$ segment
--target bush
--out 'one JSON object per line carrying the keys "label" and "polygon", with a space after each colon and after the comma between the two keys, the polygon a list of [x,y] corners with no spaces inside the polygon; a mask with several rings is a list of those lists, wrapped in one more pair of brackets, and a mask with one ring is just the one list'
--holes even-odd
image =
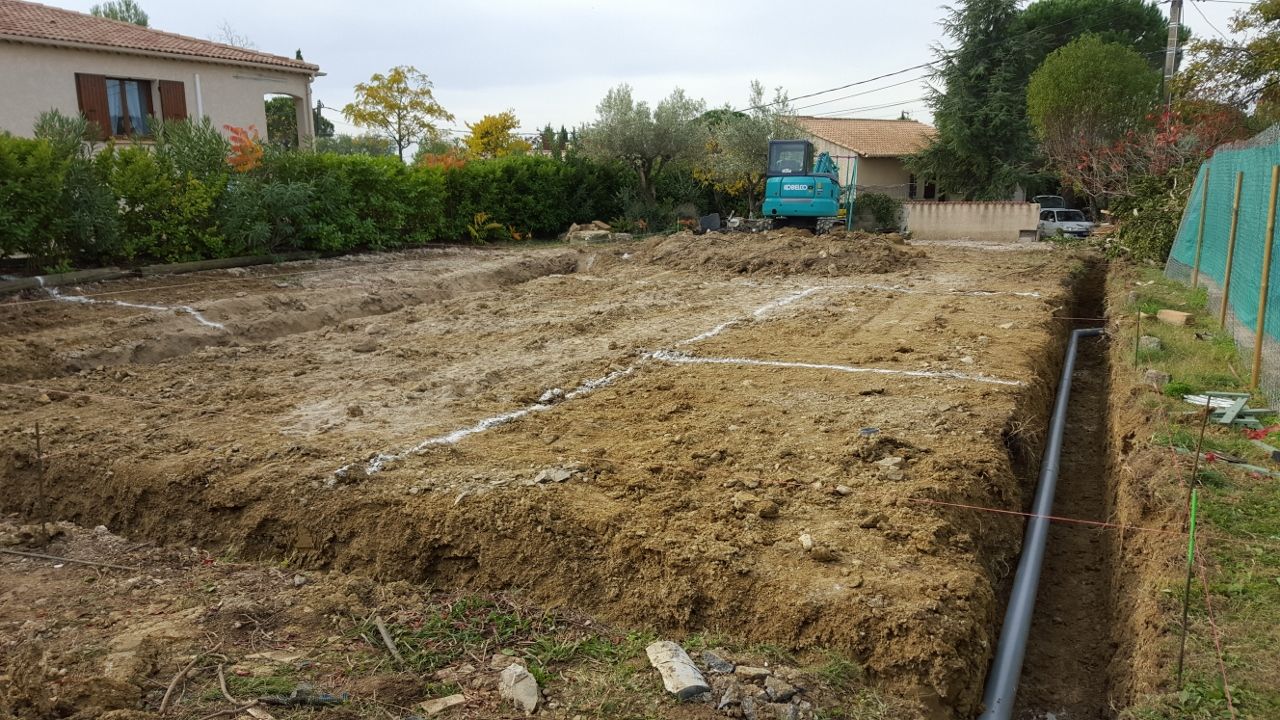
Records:
{"label": "bush", "polygon": [[1137,260],[1162,262],[1169,256],[1193,182],[1195,167],[1190,170],[1161,177],[1149,176],[1140,177],[1131,184],[1132,195],[1114,200],[1111,209],[1117,221],[1116,245],[1108,249],[1109,254],[1127,253]]}
{"label": "bush", "polygon": [[[552,237],[572,223],[616,217],[625,210],[620,201],[631,182],[625,167],[574,157],[560,160],[539,156],[517,156],[455,164],[407,167],[395,157],[291,152],[268,148],[252,162],[232,171],[230,142],[209,123],[165,122],[156,129],[154,145],[119,147],[109,143],[94,155],[83,140],[85,120],[47,112],[39,124],[39,140],[0,136],[0,254],[30,253],[46,264],[176,261],[293,250],[334,252],[401,247],[435,241],[471,239],[479,226],[485,239],[498,239],[497,225],[505,238]],[[674,196],[695,195],[700,189],[685,176],[672,172],[662,210],[669,212]]]}
{"label": "bush", "polygon": [[50,141],[18,138],[3,132],[0,136],[0,257],[27,252],[42,262],[60,256],[57,247],[63,226],[63,189],[69,161],[57,156]]}
{"label": "bush", "polygon": [[121,254],[128,260],[153,259],[174,262],[222,256],[223,244],[216,227],[213,211],[222,189],[221,185],[212,185],[187,173],[179,173],[164,159],[141,147],[130,147],[115,152],[109,178],[110,185],[120,205]]}
{"label": "bush", "polygon": [[902,202],[898,199],[886,194],[873,192],[858,195],[855,202],[856,214],[859,219],[872,219],[876,230],[891,230],[896,231],[899,227]]}

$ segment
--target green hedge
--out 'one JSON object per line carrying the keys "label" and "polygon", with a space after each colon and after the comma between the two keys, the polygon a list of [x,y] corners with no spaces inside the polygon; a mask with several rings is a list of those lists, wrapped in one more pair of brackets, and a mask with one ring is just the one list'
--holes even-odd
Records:
{"label": "green hedge", "polygon": [[235,172],[224,160],[230,147],[208,125],[165,126],[153,148],[105,146],[94,153],[56,149],[61,145],[50,139],[26,139],[0,133],[0,256],[29,253],[43,269],[110,263],[172,262],[294,250],[334,252],[405,247],[431,242],[464,240],[478,213],[526,236],[549,239],[573,223],[617,217],[628,177],[624,169],[575,158],[562,161],[538,156],[520,156],[471,162],[460,168],[408,167],[395,158],[268,150],[260,165],[247,173]]}

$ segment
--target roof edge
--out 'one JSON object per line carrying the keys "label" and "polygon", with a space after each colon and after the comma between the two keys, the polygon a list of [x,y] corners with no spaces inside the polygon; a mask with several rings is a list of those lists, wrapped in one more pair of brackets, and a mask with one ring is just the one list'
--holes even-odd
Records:
{"label": "roof edge", "polygon": [[803,128],[805,132],[813,136],[821,139],[836,146],[850,150],[856,155],[863,157],[869,157],[868,155],[858,148],[851,147],[841,142],[807,128]]}
{"label": "roof edge", "polygon": [[56,47],[60,47],[128,55],[133,55],[174,60],[183,60],[208,64],[246,67],[262,70],[272,70],[288,73],[315,76],[320,74],[319,66],[278,56],[271,56],[297,64],[282,64],[220,58],[194,54],[141,49],[68,40],[59,40],[0,32],[0,41]]}

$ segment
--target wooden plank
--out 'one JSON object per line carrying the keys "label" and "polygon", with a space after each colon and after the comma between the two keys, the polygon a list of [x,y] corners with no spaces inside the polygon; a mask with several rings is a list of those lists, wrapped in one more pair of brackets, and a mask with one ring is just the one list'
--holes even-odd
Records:
{"label": "wooden plank", "polygon": [[[64,285],[115,279],[133,274],[132,271],[113,267],[107,268],[83,270],[60,274],[41,276],[44,287],[56,287]],[[14,292],[41,287],[41,281],[36,277],[29,277],[0,283],[0,294]]]}
{"label": "wooden plank", "polygon": [[1217,422],[1221,424],[1228,425],[1236,421],[1237,417],[1244,408],[1248,401],[1248,397],[1237,398],[1230,408],[1223,412]]}
{"label": "wooden plank", "polygon": [[1269,458],[1273,461],[1280,461],[1280,449],[1273,446],[1260,440],[1252,440],[1251,443],[1268,454]]}
{"label": "wooden plank", "polygon": [[293,252],[276,255],[246,256],[179,263],[145,266],[138,268],[138,272],[144,276],[170,274],[179,274],[211,270],[259,265],[290,261],[315,259],[319,257],[319,253],[309,252]]}
{"label": "wooden plank", "polygon": [[1190,324],[1192,315],[1189,313],[1167,309],[1160,309],[1157,314],[1157,319],[1162,322],[1171,325],[1184,326]]}

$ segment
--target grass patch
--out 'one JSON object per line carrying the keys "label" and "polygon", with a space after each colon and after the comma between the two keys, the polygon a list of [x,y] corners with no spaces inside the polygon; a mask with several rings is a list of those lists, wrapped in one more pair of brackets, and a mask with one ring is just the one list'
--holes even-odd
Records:
{"label": "grass patch", "polygon": [[[280,695],[289,696],[297,687],[297,681],[291,672],[267,676],[239,676],[232,674],[226,676],[228,688],[232,695],[239,698],[256,698],[269,695]],[[217,699],[221,697],[220,692],[215,687],[214,694]]]}
{"label": "grass patch", "polygon": [[[1258,477],[1224,463],[1202,464],[1197,479],[1201,489],[1202,550],[1209,590],[1207,599],[1199,576],[1193,582],[1185,684],[1182,688],[1144,698],[1118,716],[1124,720],[1213,720],[1230,717],[1205,600],[1212,601],[1214,618],[1222,637],[1223,658],[1239,718],[1280,718],[1280,655],[1275,628],[1280,627],[1280,482],[1271,477]],[[1162,370],[1172,377],[1162,396],[1144,396],[1143,405],[1168,419],[1152,438],[1152,445],[1195,448],[1199,433],[1200,415],[1194,407],[1180,400],[1182,395],[1212,391],[1247,392],[1248,375],[1241,368],[1238,351],[1231,337],[1217,329],[1216,313],[1207,306],[1206,293],[1164,279],[1157,269],[1138,270],[1142,282],[1127,312],[1140,308],[1150,314],[1164,307],[1194,313],[1194,323],[1185,327],[1164,325],[1152,319],[1143,321],[1142,334],[1161,338],[1161,349],[1138,352],[1140,366]],[[1244,434],[1241,428],[1210,424],[1204,437],[1204,450],[1238,457],[1253,465],[1276,467]],[[1182,587],[1166,588],[1159,599],[1169,637],[1176,638],[1180,631]],[[1250,407],[1270,406],[1265,397],[1254,393]],[[1127,340],[1134,341],[1131,323]],[[1185,465],[1179,483],[1185,482]]]}
{"label": "grass patch", "polygon": [[864,672],[860,663],[842,654],[832,651],[827,651],[825,660],[812,668],[811,671],[826,684],[839,691],[847,692],[863,684],[865,680]]}
{"label": "grass patch", "polygon": [[[539,630],[554,630],[554,624],[549,617],[525,615],[512,605],[502,604],[493,599],[469,596],[442,599],[422,612],[387,625],[390,634],[409,668],[419,673],[429,673],[460,661],[469,652],[485,657],[522,640],[529,640]],[[377,647],[382,647],[375,624],[370,620],[357,627],[356,632]]]}

